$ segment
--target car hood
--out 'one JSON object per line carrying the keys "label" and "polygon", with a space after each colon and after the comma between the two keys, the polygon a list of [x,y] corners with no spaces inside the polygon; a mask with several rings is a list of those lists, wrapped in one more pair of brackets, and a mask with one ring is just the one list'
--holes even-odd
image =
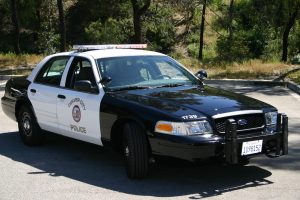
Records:
{"label": "car hood", "polygon": [[185,119],[187,116],[191,115],[193,119],[197,118],[210,117],[214,115],[229,112],[244,110],[271,110],[276,109],[265,103],[249,97],[224,90],[207,86],[178,86],[180,87],[146,89],[122,91],[114,93],[115,97],[120,98],[124,100],[131,101],[138,104],[155,109],[161,112],[165,112],[174,116]]}

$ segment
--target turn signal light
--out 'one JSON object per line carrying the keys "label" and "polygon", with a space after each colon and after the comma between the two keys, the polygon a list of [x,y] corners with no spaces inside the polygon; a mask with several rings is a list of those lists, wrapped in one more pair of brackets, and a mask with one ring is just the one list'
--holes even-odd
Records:
{"label": "turn signal light", "polygon": [[171,124],[162,123],[158,123],[160,124],[157,124],[155,128],[156,132],[164,132],[171,133],[173,130],[173,128]]}

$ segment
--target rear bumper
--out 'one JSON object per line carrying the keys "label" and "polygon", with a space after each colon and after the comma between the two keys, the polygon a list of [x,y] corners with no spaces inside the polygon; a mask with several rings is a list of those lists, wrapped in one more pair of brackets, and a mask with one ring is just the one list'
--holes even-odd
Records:
{"label": "rear bumper", "polygon": [[[233,164],[238,163],[240,156],[241,158],[242,144],[244,142],[258,140],[263,140],[263,147],[261,153],[272,154],[276,156],[284,155],[288,154],[288,118],[284,115],[279,115],[280,120],[278,125],[277,132],[270,134],[258,133],[248,137],[239,137],[236,133],[236,126],[235,121],[227,121],[227,128],[225,136],[203,137],[205,136],[175,136],[163,134],[155,134],[155,137],[150,137],[149,140],[153,154],[158,155],[178,158],[193,161],[201,159],[206,159],[212,157],[224,157],[228,163]],[[250,156],[257,155],[258,154],[254,154]]]}
{"label": "rear bumper", "polygon": [[16,121],[15,110],[15,101],[8,98],[4,96],[4,97],[1,98],[1,104],[3,112],[10,118],[15,121]]}

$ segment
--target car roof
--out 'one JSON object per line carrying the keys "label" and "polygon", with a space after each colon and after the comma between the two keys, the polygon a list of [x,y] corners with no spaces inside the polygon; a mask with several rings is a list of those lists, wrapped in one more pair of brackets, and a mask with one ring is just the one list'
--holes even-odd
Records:
{"label": "car roof", "polygon": [[70,54],[77,55],[87,55],[91,56],[95,59],[106,58],[115,57],[134,56],[166,56],[164,54],[152,51],[143,50],[131,49],[104,49],[102,50],[93,50],[81,52],[74,51]]}

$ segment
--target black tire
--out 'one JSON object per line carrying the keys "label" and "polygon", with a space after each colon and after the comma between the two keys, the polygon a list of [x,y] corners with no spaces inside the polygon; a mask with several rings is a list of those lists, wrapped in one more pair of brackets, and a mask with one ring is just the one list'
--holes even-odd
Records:
{"label": "black tire", "polygon": [[41,145],[44,139],[44,135],[38,124],[32,111],[28,106],[22,106],[19,111],[18,114],[18,124],[19,132],[21,139],[23,142],[25,144],[29,146]]}
{"label": "black tire", "polygon": [[123,134],[123,150],[126,169],[126,172],[129,178],[134,179],[141,179],[146,177],[148,173],[149,164],[148,145],[146,135],[143,130],[138,124],[130,122],[132,123],[129,123],[125,124]]}

